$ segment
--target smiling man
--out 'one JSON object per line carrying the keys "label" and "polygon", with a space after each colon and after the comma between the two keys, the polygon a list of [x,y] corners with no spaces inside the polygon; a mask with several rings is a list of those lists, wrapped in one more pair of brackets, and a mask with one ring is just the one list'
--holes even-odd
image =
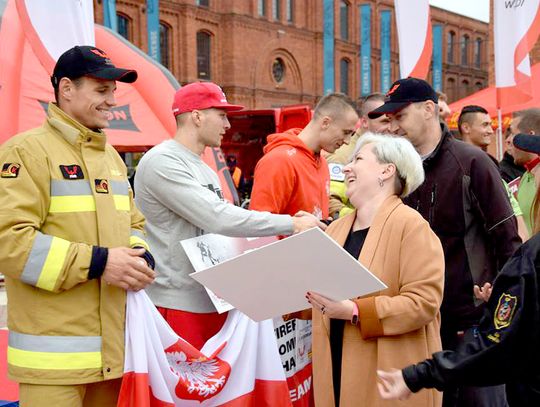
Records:
{"label": "smiling man", "polygon": [[31,406],[47,404],[53,406],[116,406],[123,370],[126,290],[139,290],[154,280],[153,257],[147,252],[143,232],[144,218],[134,205],[124,163],[112,146],[108,145],[102,128],[108,127],[110,110],[115,104],[116,81],[135,82],[137,75],[136,71],[116,68],[102,50],[89,46],[76,46],[60,56],[51,79],[56,99],[48,108],[48,117],[42,126],[14,137],[5,143],[0,150],[2,170],[0,177],[0,258],[8,292],[9,336],[8,361],[10,378],[20,383],[20,406]]}
{"label": "smiling man", "polygon": [[227,313],[218,314],[203,286],[189,276],[194,270],[180,242],[185,239],[212,233],[238,237],[289,235],[317,226],[325,227],[313,215],[301,213],[297,216],[279,215],[242,209],[224,200],[217,174],[202,160],[201,155],[206,147],[219,147],[224,134],[230,127],[227,111],[241,110],[243,106],[229,104],[220,86],[210,82],[185,84],[174,96],[173,111],[178,128],[173,139],[164,142],[150,150],[140,161],[135,179],[136,202],[147,219],[148,240],[156,255],[157,280],[146,291],[158,309],[176,333],[200,350],[210,338],[220,331],[227,317]]}
{"label": "smiling man", "polygon": [[323,97],[314,109],[313,117],[304,129],[290,129],[283,133],[271,134],[267,139],[268,143],[263,150],[265,154],[257,164],[254,176],[254,186],[252,191],[250,209],[265,210],[280,214],[293,214],[300,210],[308,211],[321,219],[326,219],[329,215],[329,170],[325,159],[321,155],[321,149],[332,154],[343,145],[348,144],[355,130],[355,126],[359,118],[356,104],[347,96],[336,92]]}
{"label": "smiling man", "polygon": [[[498,272],[521,242],[517,230],[516,220],[496,166],[483,151],[454,138],[444,123],[439,122],[438,98],[432,87],[424,80],[413,78],[397,80],[392,86],[383,105],[368,114],[371,118],[385,114],[390,117],[390,129],[394,134],[408,138],[422,158],[425,172],[425,181],[418,189],[404,199],[405,203],[420,212],[440,239],[445,253],[445,280],[444,295],[441,311],[442,316],[441,335],[444,350],[454,350],[468,337],[476,335],[477,326],[484,309],[480,301],[474,299],[473,286],[492,282]],[[483,388],[467,387],[445,390],[443,406],[487,406],[494,407],[506,405],[504,387],[496,386]]]}
{"label": "smiling man", "polygon": [[480,148],[486,152],[488,147],[491,143],[494,135],[491,118],[486,109],[480,106],[472,105],[468,105],[463,108],[458,119],[458,129],[462,137],[463,141],[467,142]]}

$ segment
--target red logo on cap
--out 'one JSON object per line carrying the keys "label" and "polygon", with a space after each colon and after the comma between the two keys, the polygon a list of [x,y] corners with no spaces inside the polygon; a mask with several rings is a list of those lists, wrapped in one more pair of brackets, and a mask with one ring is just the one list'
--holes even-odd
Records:
{"label": "red logo on cap", "polygon": [[108,58],[107,54],[97,49],[91,49],[91,53],[92,52],[97,55],[103,58],[108,59]]}
{"label": "red logo on cap", "polygon": [[397,90],[400,85],[399,83],[397,84],[396,84],[387,92],[386,96],[389,96]]}

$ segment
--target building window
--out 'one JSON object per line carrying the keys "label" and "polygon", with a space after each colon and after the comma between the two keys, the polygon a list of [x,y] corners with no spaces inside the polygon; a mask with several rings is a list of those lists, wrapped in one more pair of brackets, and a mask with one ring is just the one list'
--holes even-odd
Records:
{"label": "building window", "polygon": [[469,43],[469,37],[468,35],[464,35],[461,44],[461,65],[468,65],[468,61]]}
{"label": "building window", "polygon": [[348,95],[349,93],[349,69],[350,63],[347,59],[343,58],[340,62],[340,92]]}
{"label": "building window", "polygon": [[130,22],[129,18],[123,15],[119,14],[117,14],[117,22],[118,34],[119,34],[123,37],[129,41],[131,37],[130,32]]}
{"label": "building window", "polygon": [[198,6],[209,7],[209,0],[196,0],[196,3]]}
{"label": "building window", "polygon": [[281,0],[273,0],[273,4],[272,15],[274,20],[279,21],[281,16]]}
{"label": "building window", "polygon": [[463,80],[461,84],[460,90],[461,94],[460,93],[460,98],[462,98],[470,94],[470,84],[468,80]]}
{"label": "building window", "polygon": [[171,30],[169,26],[162,22],[160,22],[160,63],[164,66],[170,69],[170,34]]}
{"label": "building window", "polygon": [[286,21],[290,23],[292,23],[294,20],[294,0],[286,0]]}
{"label": "building window", "polygon": [[266,0],[258,0],[258,15],[261,16],[265,16],[266,14]]}
{"label": "building window", "polygon": [[211,80],[211,35],[205,32],[199,31],[197,34],[197,70],[199,79],[207,80]]}
{"label": "building window", "polygon": [[275,82],[279,83],[283,82],[283,81],[285,74],[285,66],[284,61],[280,58],[276,58],[273,63],[272,68],[272,75]]}
{"label": "building window", "polygon": [[349,38],[349,4],[345,1],[340,1],[340,33],[341,39],[346,40],[350,39]]}
{"label": "building window", "polygon": [[447,63],[452,64],[450,63],[454,63],[454,58],[455,38],[455,32],[451,31],[449,31],[447,37]]}
{"label": "building window", "polygon": [[447,94],[448,98],[448,102],[452,102],[457,99],[457,94],[456,83],[454,78],[448,78],[446,87],[445,92]]}
{"label": "building window", "polygon": [[480,38],[476,38],[474,45],[474,64],[476,68],[480,68],[481,67],[482,49],[482,39]]}
{"label": "building window", "polygon": [[483,89],[484,87],[483,83],[481,82],[476,82],[475,85],[475,91],[479,91]]}

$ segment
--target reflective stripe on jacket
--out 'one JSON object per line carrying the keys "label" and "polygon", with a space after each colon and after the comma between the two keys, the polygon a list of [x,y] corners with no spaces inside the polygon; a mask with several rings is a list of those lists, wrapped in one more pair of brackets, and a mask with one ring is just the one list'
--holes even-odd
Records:
{"label": "reflective stripe on jacket", "polygon": [[107,144],[104,133],[91,131],[69,117],[52,103],[48,111],[49,116],[44,125],[10,139],[0,150],[0,164],[5,170],[0,178],[0,257],[8,294],[8,325],[9,329],[8,364],[10,377],[19,382],[49,384],[78,384],[121,377],[123,369],[125,307],[125,290],[101,283],[100,279],[88,279],[89,270],[100,248],[146,246],[143,232],[144,218],[134,206],[124,164],[115,150]]}

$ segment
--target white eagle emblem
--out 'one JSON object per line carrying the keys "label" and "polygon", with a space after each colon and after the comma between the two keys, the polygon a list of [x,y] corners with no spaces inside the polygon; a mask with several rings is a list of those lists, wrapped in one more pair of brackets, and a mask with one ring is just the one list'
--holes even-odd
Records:
{"label": "white eagle emblem", "polygon": [[[176,396],[181,399],[196,400],[201,402],[218,394],[224,387],[230,375],[231,369],[230,365],[216,356],[207,357],[199,351],[180,341],[175,344],[173,349],[166,349],[166,356],[171,372],[179,378],[178,382],[175,388]],[[187,345],[186,349],[180,349]]]}

